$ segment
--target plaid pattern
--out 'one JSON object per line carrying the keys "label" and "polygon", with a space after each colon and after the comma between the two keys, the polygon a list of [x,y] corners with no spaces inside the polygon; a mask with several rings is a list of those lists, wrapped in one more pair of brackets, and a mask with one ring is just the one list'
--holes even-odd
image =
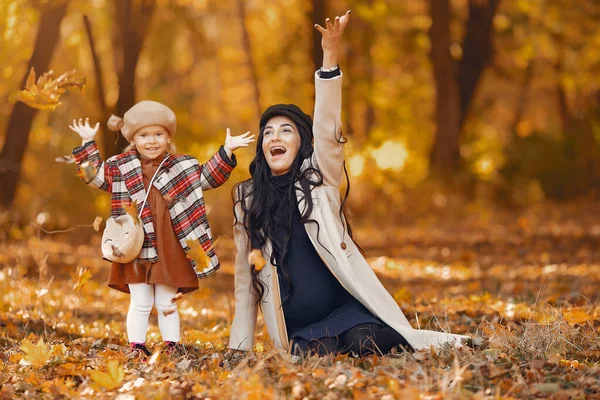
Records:
{"label": "plaid pattern", "polygon": [[[227,159],[222,147],[206,164],[200,165],[197,159],[187,155],[177,154],[169,155],[157,175],[153,184],[161,193],[167,202],[174,230],[186,254],[191,249],[184,243],[188,240],[197,240],[210,258],[210,265],[201,269],[194,261],[190,260],[198,277],[204,277],[216,271],[221,266],[213,248],[208,250],[212,245],[212,236],[207,218],[202,191],[215,188],[223,184],[229,177],[236,164],[234,157],[232,162]],[[138,213],[146,194],[143,183],[141,163],[136,150],[129,151],[112,157],[105,162],[101,159],[96,142],[92,141],[74,149],[73,154],[82,180],[88,185],[111,193],[111,217],[117,217],[126,213],[124,206],[137,199]],[[146,263],[156,262],[158,258],[156,247],[156,237],[149,205],[146,204],[141,214],[145,237],[142,250],[136,261]],[[91,180],[86,181],[81,172],[81,165],[85,162],[90,162],[98,171]]]}

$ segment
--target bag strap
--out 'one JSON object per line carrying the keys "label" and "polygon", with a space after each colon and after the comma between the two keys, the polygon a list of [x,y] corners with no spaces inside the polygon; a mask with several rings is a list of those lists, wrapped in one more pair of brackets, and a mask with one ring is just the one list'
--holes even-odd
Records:
{"label": "bag strap", "polygon": [[148,191],[147,189],[146,194],[138,215],[138,218],[141,219],[141,215],[143,211],[145,205],[149,194],[152,188],[152,184],[155,178],[164,162],[166,161],[169,156],[169,154],[167,154],[159,165],[150,182],[148,186]]}

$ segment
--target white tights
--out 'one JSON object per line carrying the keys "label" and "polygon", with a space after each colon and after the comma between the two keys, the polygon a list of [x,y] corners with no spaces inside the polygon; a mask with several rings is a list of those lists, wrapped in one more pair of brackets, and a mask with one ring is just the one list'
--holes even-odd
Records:
{"label": "white tights", "polygon": [[[170,299],[174,298],[177,292],[177,288],[162,284],[154,284],[139,283],[128,285],[130,290],[130,307],[127,316],[127,329],[128,339],[130,343],[145,343],[149,316],[155,304],[158,312],[158,324],[163,340],[177,342],[180,340],[180,322],[176,304],[172,303]],[[164,315],[165,310],[166,312],[175,311],[167,315]]]}

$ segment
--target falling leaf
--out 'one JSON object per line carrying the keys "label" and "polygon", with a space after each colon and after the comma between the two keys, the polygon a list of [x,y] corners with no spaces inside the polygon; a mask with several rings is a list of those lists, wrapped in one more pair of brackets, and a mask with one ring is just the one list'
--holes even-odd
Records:
{"label": "falling leaf", "polygon": [[124,204],[124,207],[126,211],[133,219],[136,224],[140,221],[139,219],[137,205],[138,205],[137,200],[134,200],[134,201],[128,204]]}
{"label": "falling leaf", "polygon": [[173,308],[166,310],[163,311],[163,315],[166,316],[170,315],[176,312],[177,311],[176,307],[174,308]]}
{"label": "falling leaf", "polygon": [[40,338],[36,345],[33,345],[29,340],[25,339],[21,342],[20,348],[27,354],[23,357],[22,362],[37,368],[43,367],[52,356],[52,354],[47,345],[44,343],[43,338]]}
{"label": "falling leaf", "polygon": [[81,289],[87,282],[92,276],[91,272],[86,268],[78,266],[76,274],[74,274],[73,279],[75,281],[75,285],[73,286],[73,290],[77,291]]}
{"label": "falling leaf", "polygon": [[178,301],[182,298],[182,294],[183,293],[179,292],[175,295],[175,297],[171,299],[171,302],[174,303]]}
{"label": "falling leaf", "polygon": [[98,216],[96,216],[94,221],[92,225],[95,231],[98,232],[100,228],[100,225],[103,219],[102,217]]}
{"label": "falling leaf", "polygon": [[94,164],[88,161],[84,162],[80,165],[78,174],[85,182],[89,182],[93,180],[96,176],[98,172],[97,169]]}
{"label": "falling leaf", "polygon": [[186,245],[190,249],[187,253],[188,258],[189,258],[196,263],[198,269],[202,270],[206,268],[210,265],[211,258],[206,254],[215,247],[219,239],[216,239],[210,247],[205,251],[204,250],[198,240],[194,240],[190,239],[185,241]]}
{"label": "falling leaf", "polygon": [[123,367],[119,365],[119,361],[114,359],[108,359],[106,366],[106,372],[97,370],[93,370],[89,372],[90,378],[98,385],[104,388],[111,390],[116,389],[120,387],[125,375],[124,372]]}
{"label": "falling leaf", "polygon": [[73,156],[71,155],[63,155],[65,156],[60,156],[55,158],[55,162],[62,163],[71,164],[75,163],[75,160]]}
{"label": "falling leaf", "polygon": [[49,71],[41,75],[36,83],[36,76],[34,68],[32,67],[27,79],[24,89],[10,94],[10,102],[15,102],[20,101],[32,108],[40,110],[55,110],[60,103],[60,96],[65,93],[68,88],[72,87],[76,87],[83,91],[85,84],[85,77],[75,70],[68,71],[61,75],[56,79],[52,79],[53,71]]}
{"label": "falling leaf", "polygon": [[266,261],[263,256],[261,250],[257,249],[253,249],[248,256],[248,261],[251,265],[253,264],[257,272],[263,269],[266,264]]}

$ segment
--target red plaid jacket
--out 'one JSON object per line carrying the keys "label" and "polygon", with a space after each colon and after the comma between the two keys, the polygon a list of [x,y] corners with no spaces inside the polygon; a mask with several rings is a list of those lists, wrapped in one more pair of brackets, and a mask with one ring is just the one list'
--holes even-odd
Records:
{"label": "red plaid jacket", "polygon": [[[222,148],[205,164],[201,166],[196,158],[181,154],[173,154],[166,160],[154,180],[153,186],[158,189],[167,201],[173,227],[183,249],[187,253],[190,249],[184,242],[197,239],[211,260],[210,265],[202,269],[191,261],[193,267],[199,277],[204,277],[216,271],[221,266],[213,249],[209,250],[212,245],[212,237],[206,213],[202,192],[222,185],[229,177],[231,172],[236,165],[235,157],[230,161]],[[86,184],[111,193],[111,216],[115,217],[125,214],[125,205],[129,205],[133,200],[137,200],[138,212],[144,200],[146,193],[143,183],[141,163],[136,149],[111,157],[105,163],[101,158],[95,141],[91,141],[73,150],[73,154],[80,175]],[[145,236],[142,250],[136,261],[144,263],[157,262],[156,238],[150,208],[146,203],[141,215]],[[83,162],[90,162],[98,173],[90,180],[86,179],[80,168]]]}

